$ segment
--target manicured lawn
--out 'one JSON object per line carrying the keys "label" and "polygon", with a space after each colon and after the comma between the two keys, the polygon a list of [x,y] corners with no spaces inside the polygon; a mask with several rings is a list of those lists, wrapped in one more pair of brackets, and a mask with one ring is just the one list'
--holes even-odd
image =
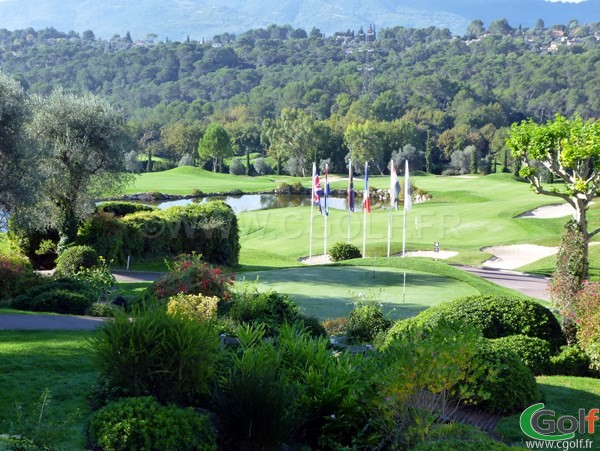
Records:
{"label": "manicured lawn", "polygon": [[[577,417],[580,408],[587,410],[600,407],[600,379],[560,376],[540,376],[536,378],[542,392],[545,408],[556,411],[558,417],[565,415],[571,415]],[[520,412],[501,420],[495,431],[502,435],[506,440],[521,444],[527,438],[521,431],[519,425]],[[596,432],[593,436],[576,434],[576,439],[594,439],[596,450],[600,444],[600,428],[596,427]]]}
{"label": "manicured lawn", "polygon": [[[86,399],[98,376],[97,372],[93,366],[91,352],[86,343],[86,338],[91,336],[92,332],[20,331],[0,331],[0,391],[2,402],[0,402],[0,432],[27,435],[38,426],[40,398],[47,388],[49,395],[49,403],[43,412],[39,434],[46,444],[53,445],[52,449],[69,450],[80,450],[85,448],[83,429],[90,412]],[[19,426],[18,412],[23,413],[23,420]]]}
{"label": "manicured lawn", "polygon": [[[262,291],[271,289],[289,295],[298,303],[305,313],[323,320],[345,316],[350,312],[353,303],[359,295],[380,301],[388,317],[395,320],[412,316],[433,305],[462,296],[482,294],[517,294],[510,290],[501,288],[453,267],[423,259],[379,259],[355,260],[345,265],[319,266],[239,273],[238,279],[244,278],[248,282],[258,281],[257,288]],[[406,272],[406,289],[404,289],[404,272]]]}
{"label": "manicured lawn", "polygon": [[[271,191],[278,187],[279,181],[295,181],[294,177],[284,176],[261,176],[257,177],[237,176],[226,174],[216,173],[193,167],[179,167],[166,171],[142,174],[136,177],[135,183],[127,189],[126,193],[151,192],[158,192],[183,195],[192,193],[195,188],[205,193],[220,192],[228,192],[234,190],[240,190],[247,192]],[[310,187],[310,182],[306,185]]]}

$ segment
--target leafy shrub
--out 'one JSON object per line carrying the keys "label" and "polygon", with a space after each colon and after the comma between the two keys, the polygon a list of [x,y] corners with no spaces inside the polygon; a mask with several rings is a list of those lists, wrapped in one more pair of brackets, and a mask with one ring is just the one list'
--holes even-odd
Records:
{"label": "leafy shrub", "polygon": [[381,305],[373,301],[367,302],[357,302],[349,314],[346,326],[346,334],[349,341],[354,342],[373,342],[376,336],[387,331],[392,326],[393,322],[385,317]]}
{"label": "leafy shrub", "polygon": [[549,343],[545,340],[534,337],[530,337],[523,335],[514,335],[512,336],[503,337],[493,340],[496,346],[510,350],[516,354],[535,375],[546,374],[550,363],[551,349]]}
{"label": "leafy shrub", "polygon": [[483,450],[490,451],[498,451],[514,449],[504,444],[495,441],[484,432],[472,426],[461,424],[451,423],[435,425],[429,432],[426,438],[423,442],[416,444],[412,449],[416,451],[460,450],[463,451],[479,451]]}
{"label": "leafy shrub", "polygon": [[178,163],[179,168],[180,167],[185,166],[194,166],[194,159],[192,155],[188,153],[185,153],[181,158]]}
{"label": "leafy shrub", "polygon": [[335,335],[345,335],[347,328],[347,323],[348,319],[345,317],[336,318],[327,320],[322,323],[328,335],[332,336]]}
{"label": "leafy shrub", "polygon": [[286,182],[280,182],[277,187],[276,191],[277,193],[286,194],[290,194],[292,193],[292,189],[290,185]]}
{"label": "leafy shrub", "polygon": [[231,287],[234,281],[233,276],[225,274],[221,269],[213,266],[203,261],[201,255],[192,254],[190,255],[181,255],[175,258],[170,265],[170,271],[153,283],[152,290],[157,298],[167,298],[175,295],[179,293],[190,294],[200,294],[210,297],[216,297],[224,301],[229,301],[231,298]]}
{"label": "leafy shrub", "polygon": [[96,294],[92,287],[86,282],[71,278],[63,278],[61,279],[51,279],[41,285],[37,286],[18,296],[11,301],[11,307],[16,309],[23,310],[83,315],[96,300]]}
{"label": "leafy shrub", "polygon": [[98,301],[91,304],[87,309],[85,313],[86,316],[101,317],[108,318],[113,316],[116,308],[118,307],[111,303]]}
{"label": "leafy shrub", "polygon": [[271,290],[263,293],[249,291],[237,294],[228,314],[231,319],[236,322],[253,325],[263,324],[267,336],[273,336],[277,334],[281,326],[287,323],[292,324],[301,319],[298,306],[286,295],[280,294]]}
{"label": "leafy shrub", "polygon": [[303,328],[310,336],[315,338],[320,337],[327,337],[327,332],[325,328],[319,319],[311,316],[307,316],[300,314],[297,323],[300,323]]}
{"label": "leafy shrub", "polygon": [[96,265],[98,262],[98,255],[94,248],[90,246],[73,246],[64,250],[59,256],[56,262],[55,274],[61,277],[73,276],[82,268],[89,268]]}
{"label": "leafy shrub", "polygon": [[25,290],[31,287],[32,284],[36,284],[38,278],[33,272],[32,268],[27,259],[16,256],[12,256],[0,255],[0,300],[10,298],[20,294]]}
{"label": "leafy shrub", "polygon": [[216,433],[209,416],[197,413],[191,408],[184,409],[173,406],[162,406],[149,396],[138,398],[126,398],[109,404],[94,414],[90,421],[88,431],[88,439],[91,446],[109,450],[131,450],[135,449],[154,450],[217,450]]}
{"label": "leafy shrub", "polygon": [[245,175],[246,173],[246,169],[245,167],[239,158],[234,158],[231,162],[229,168],[229,173],[233,175]]}
{"label": "leafy shrub", "polygon": [[362,257],[360,250],[355,246],[351,244],[343,242],[337,242],[329,249],[328,253],[332,260],[335,262],[358,258]]}
{"label": "leafy shrub", "polygon": [[99,255],[103,256],[109,261],[124,264],[127,258],[127,254],[123,250],[123,244],[126,239],[125,233],[126,229],[122,219],[114,216],[113,214],[100,211],[96,213],[79,228],[77,242],[81,245],[85,245],[93,247]]}
{"label": "leafy shrub", "polygon": [[179,314],[190,319],[200,321],[211,321],[217,319],[217,309],[219,300],[216,296],[211,297],[200,294],[197,295],[180,293],[171,297],[170,296],[167,306],[167,312],[170,314]]}
{"label": "leafy shrub", "polygon": [[273,170],[271,166],[266,162],[265,158],[261,157],[255,159],[253,165],[255,170],[257,174],[261,175],[265,175],[272,174]]}
{"label": "leafy shrub", "polygon": [[[475,394],[465,399],[492,413],[505,414],[516,412],[540,400],[541,395],[537,386],[533,373],[513,351],[504,347],[501,341],[482,339],[477,353],[469,364],[477,368],[475,377],[469,378],[465,384],[468,389]],[[483,367],[483,372],[478,370]]]}
{"label": "leafy shrub", "polygon": [[[498,338],[513,335],[523,335],[540,338],[549,342],[553,350],[558,350],[565,342],[559,323],[550,310],[535,301],[525,298],[501,296],[491,296],[480,295],[459,298],[452,301],[441,303],[418,314],[414,319],[420,324],[435,324],[443,318],[453,322],[457,321],[473,325],[481,329],[484,337],[489,338]],[[399,325],[393,327],[389,332],[393,336],[396,327],[404,327]]]}
{"label": "leafy shrub", "polygon": [[590,358],[592,368],[600,370],[600,284],[596,283],[587,283],[576,295],[575,309],[579,324],[577,332],[577,338],[579,346]]}
{"label": "leafy shrub", "polygon": [[576,345],[562,347],[559,354],[550,357],[550,360],[548,374],[554,375],[577,376],[581,376],[582,377],[594,375],[590,368],[591,363],[590,359],[583,350],[582,350]]}
{"label": "leafy shrub", "polygon": [[35,269],[53,269],[57,255],[54,251],[46,253],[39,253],[40,246],[44,242],[52,242],[57,244],[59,240],[58,230],[54,229],[37,230],[20,225],[15,216],[10,217],[7,236],[9,240],[10,246],[26,257]]}
{"label": "leafy shrub", "polygon": [[153,395],[160,403],[173,402],[184,404],[192,402],[208,392],[209,386],[218,352],[218,336],[209,323],[190,320],[178,314],[170,315],[162,307],[134,313],[132,321],[126,313],[116,311],[113,319],[104,323],[90,342],[96,352],[97,362],[102,376],[107,379],[112,387],[126,392],[133,396]]}
{"label": "leafy shrub", "polygon": [[96,212],[99,212],[111,214],[117,217],[122,217],[131,214],[139,212],[150,212],[156,210],[154,207],[138,203],[133,202],[115,201],[109,202],[104,202],[96,206]]}

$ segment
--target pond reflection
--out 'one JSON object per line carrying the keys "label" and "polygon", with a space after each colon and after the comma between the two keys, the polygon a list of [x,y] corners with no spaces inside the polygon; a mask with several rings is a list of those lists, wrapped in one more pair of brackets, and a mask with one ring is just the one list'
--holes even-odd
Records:
{"label": "pond reflection", "polygon": [[[180,206],[187,205],[191,203],[205,203],[212,200],[222,200],[232,207],[235,213],[250,211],[303,206],[311,206],[311,201],[310,196],[294,194],[247,194],[236,196],[231,195],[223,196],[213,196],[201,198],[172,200],[153,203],[145,202],[161,209],[165,209],[174,206]],[[328,208],[339,210],[348,210],[348,203],[346,197],[334,197],[330,196],[328,199]],[[358,202],[355,198],[355,211],[362,211],[362,198],[358,196]],[[320,203],[323,207],[323,198]]]}

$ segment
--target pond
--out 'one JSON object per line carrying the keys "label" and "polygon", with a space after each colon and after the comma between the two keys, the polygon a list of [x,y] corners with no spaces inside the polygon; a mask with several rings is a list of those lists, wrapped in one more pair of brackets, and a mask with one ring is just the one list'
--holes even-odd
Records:
{"label": "pond", "polygon": [[[210,197],[153,202],[144,202],[142,203],[155,206],[161,209],[165,209],[174,206],[180,206],[187,205],[191,203],[205,203],[211,200],[222,200],[232,207],[235,213],[250,211],[303,206],[311,206],[311,200],[309,196],[298,194],[247,194],[243,195],[211,196]],[[330,196],[328,199],[328,207],[337,210],[348,210],[348,202],[346,197],[336,197]],[[362,211],[362,197],[358,196],[355,199],[355,212]],[[376,208],[375,202],[372,199],[372,208]],[[323,198],[320,203],[323,207]]]}

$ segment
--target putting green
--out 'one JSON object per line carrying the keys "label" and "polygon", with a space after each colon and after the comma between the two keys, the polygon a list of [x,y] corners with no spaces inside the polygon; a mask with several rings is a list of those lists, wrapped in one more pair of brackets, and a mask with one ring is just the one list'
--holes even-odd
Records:
{"label": "putting green", "polygon": [[[258,286],[259,291],[266,291],[272,289],[278,292],[287,294],[299,304],[305,314],[316,317],[322,320],[346,316],[352,308],[352,302],[359,294],[378,299],[383,305],[384,311],[393,320],[412,316],[433,305],[461,296],[480,294],[478,290],[466,283],[451,278],[424,272],[387,267],[341,266],[313,266],[308,267],[249,272],[239,275],[238,279],[244,278],[249,282],[259,279]],[[404,297],[404,272],[406,272],[406,289]]]}

